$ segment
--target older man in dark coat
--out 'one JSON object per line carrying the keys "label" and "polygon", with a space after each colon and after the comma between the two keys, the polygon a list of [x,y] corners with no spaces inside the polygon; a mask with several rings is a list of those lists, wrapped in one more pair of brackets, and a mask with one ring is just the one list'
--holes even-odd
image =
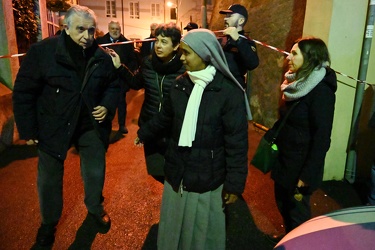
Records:
{"label": "older man in dark coat", "polygon": [[62,214],[63,202],[62,192],[63,186],[64,161],[71,145],[75,145],[81,159],[81,171],[84,185],[85,195],[84,201],[88,212],[88,216],[96,222],[98,232],[105,233],[109,230],[111,221],[102,204],[103,200],[102,194],[105,174],[105,156],[111,130],[111,123],[115,113],[119,90],[119,80],[110,56],[98,46],[94,39],[94,35],[96,28],[96,17],[93,11],[83,6],[75,5],[69,9],[65,17],[66,23],[65,29],[60,36],[49,38],[31,46],[23,62],[16,78],[13,95],[13,103],[15,118],[20,137],[37,145],[39,158],[37,183],[42,223],[38,231],[36,242],[33,248],[52,247],[55,239],[56,226]]}
{"label": "older man in dark coat", "polygon": [[[115,50],[120,57],[122,63],[126,65],[130,70],[135,70],[137,66],[137,59],[136,55],[134,51],[134,47],[133,43],[129,43],[125,44],[121,44],[109,46],[109,48]],[[125,79],[122,79],[121,88],[120,94],[118,102],[118,117],[119,131],[123,134],[129,133],[126,127],[126,116],[127,112],[126,93],[129,89],[127,84],[124,83]],[[111,21],[108,25],[109,32],[102,37],[98,38],[97,41],[99,44],[103,44],[123,42],[129,42],[130,40],[124,37],[124,36],[121,32],[121,27],[119,23],[115,21]]]}

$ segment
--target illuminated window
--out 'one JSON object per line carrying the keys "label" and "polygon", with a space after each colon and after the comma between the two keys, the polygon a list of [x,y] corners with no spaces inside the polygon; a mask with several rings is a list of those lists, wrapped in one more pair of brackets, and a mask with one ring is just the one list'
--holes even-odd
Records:
{"label": "illuminated window", "polygon": [[139,13],[139,2],[130,2],[130,18],[133,19],[138,19],[140,18]]}
{"label": "illuminated window", "polygon": [[160,4],[151,4],[151,16],[154,17],[159,17],[160,15]]}
{"label": "illuminated window", "polygon": [[106,1],[106,17],[116,17],[116,1],[114,0],[110,0],[112,1]]}

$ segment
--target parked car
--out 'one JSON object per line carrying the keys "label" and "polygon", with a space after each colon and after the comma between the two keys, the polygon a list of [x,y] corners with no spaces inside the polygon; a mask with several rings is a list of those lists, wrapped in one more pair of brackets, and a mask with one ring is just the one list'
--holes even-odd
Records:
{"label": "parked car", "polygon": [[304,223],[290,232],[276,245],[274,249],[279,250],[292,250],[296,249],[311,250],[330,250],[334,249],[347,250],[368,250],[375,249],[375,206],[362,206],[360,207],[356,207],[338,210],[322,216],[316,217]]}

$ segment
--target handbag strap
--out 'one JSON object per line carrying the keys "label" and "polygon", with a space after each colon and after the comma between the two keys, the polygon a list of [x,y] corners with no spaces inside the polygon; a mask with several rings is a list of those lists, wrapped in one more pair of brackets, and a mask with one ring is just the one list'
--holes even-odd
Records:
{"label": "handbag strap", "polygon": [[273,144],[282,128],[285,124],[288,117],[291,113],[292,111],[295,107],[300,101],[301,100],[299,100],[294,103],[293,104],[288,111],[282,120],[278,128],[277,128],[273,137],[272,144]]}

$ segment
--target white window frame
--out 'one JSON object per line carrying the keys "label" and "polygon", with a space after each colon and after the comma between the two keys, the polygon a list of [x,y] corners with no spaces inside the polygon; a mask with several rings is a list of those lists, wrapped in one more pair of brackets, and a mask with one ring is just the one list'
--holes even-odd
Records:
{"label": "white window frame", "polygon": [[139,8],[139,2],[130,2],[129,5],[130,18],[133,19],[140,19]]}
{"label": "white window frame", "polygon": [[151,16],[154,17],[160,17],[161,13],[160,15],[161,12],[160,11],[160,4],[158,3],[152,3],[151,6]]}
{"label": "white window frame", "polygon": [[116,0],[106,0],[105,4],[106,16],[107,17],[116,18]]}

